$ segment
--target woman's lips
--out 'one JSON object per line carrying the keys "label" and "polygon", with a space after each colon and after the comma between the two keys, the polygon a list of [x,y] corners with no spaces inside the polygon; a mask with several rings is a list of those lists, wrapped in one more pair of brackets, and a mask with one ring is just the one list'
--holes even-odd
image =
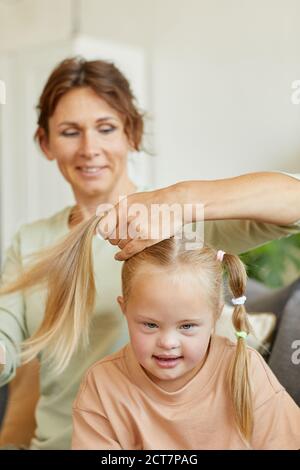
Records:
{"label": "woman's lips", "polygon": [[162,368],[174,368],[180,361],[180,360],[184,358],[181,356],[174,357],[160,356],[153,356],[154,359],[157,365]]}
{"label": "woman's lips", "polygon": [[79,166],[81,167],[76,167],[76,170],[80,172],[81,175],[87,178],[93,178],[101,176],[108,168],[107,166],[88,166],[90,167],[84,166]]}

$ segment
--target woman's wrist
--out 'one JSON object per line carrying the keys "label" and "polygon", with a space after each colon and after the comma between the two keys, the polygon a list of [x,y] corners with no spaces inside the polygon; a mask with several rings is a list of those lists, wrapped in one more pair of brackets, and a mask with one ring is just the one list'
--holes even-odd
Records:
{"label": "woman's wrist", "polygon": [[177,199],[176,200],[181,204],[183,211],[185,224],[203,221],[205,219],[213,218],[213,199],[209,196],[213,194],[213,189],[214,181],[205,181],[201,180],[197,181],[190,180],[192,181],[186,181],[180,182],[174,185],[174,194]]}

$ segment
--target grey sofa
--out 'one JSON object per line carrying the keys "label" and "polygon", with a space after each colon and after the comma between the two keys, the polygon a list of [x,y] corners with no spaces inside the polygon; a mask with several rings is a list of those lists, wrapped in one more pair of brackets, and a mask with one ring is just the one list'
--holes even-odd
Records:
{"label": "grey sofa", "polygon": [[246,303],[248,311],[257,312],[273,312],[277,318],[277,323],[270,354],[266,359],[270,367],[278,379],[300,407],[300,350],[297,356],[299,360],[295,361],[295,343],[300,341],[300,278],[286,287],[276,290],[268,288],[258,282],[251,280],[248,281],[247,292],[247,301]]}
{"label": "grey sofa", "polygon": [[8,387],[6,386],[2,387],[0,387],[0,428],[4,415],[5,411],[5,407],[7,400],[8,391]]}

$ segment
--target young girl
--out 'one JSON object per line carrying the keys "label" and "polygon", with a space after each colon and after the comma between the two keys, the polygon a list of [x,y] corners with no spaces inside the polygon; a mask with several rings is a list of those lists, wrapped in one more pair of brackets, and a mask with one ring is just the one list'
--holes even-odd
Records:
{"label": "young girl", "polygon": [[[186,250],[185,239],[170,238],[148,248],[124,262],[122,273],[122,297],[118,297],[118,302],[127,320],[131,342],[121,350],[99,361],[89,369],[73,406],[73,449],[300,449],[300,409],[279,383],[259,353],[246,346],[246,337],[251,331],[245,307],[246,270],[238,257],[207,247],[195,250]],[[221,313],[223,304],[222,281],[223,267],[227,273],[235,307],[232,319],[236,331],[237,345],[214,334],[214,326]],[[94,293],[85,291],[84,282],[92,276],[81,263],[75,283],[85,297]]]}

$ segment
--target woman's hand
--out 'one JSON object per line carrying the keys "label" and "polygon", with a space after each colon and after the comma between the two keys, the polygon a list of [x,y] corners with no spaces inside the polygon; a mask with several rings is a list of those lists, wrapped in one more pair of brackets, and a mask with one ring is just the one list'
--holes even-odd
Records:
{"label": "woman's hand", "polygon": [[[113,245],[117,245],[121,250],[115,257],[119,261],[125,260],[146,248],[164,239],[169,238],[182,229],[183,225],[192,221],[196,212],[188,208],[184,208],[183,199],[184,201],[182,182],[174,185],[154,191],[134,193],[124,198],[112,209],[103,216],[98,226],[99,234]],[[97,212],[100,216],[101,209]]]}

